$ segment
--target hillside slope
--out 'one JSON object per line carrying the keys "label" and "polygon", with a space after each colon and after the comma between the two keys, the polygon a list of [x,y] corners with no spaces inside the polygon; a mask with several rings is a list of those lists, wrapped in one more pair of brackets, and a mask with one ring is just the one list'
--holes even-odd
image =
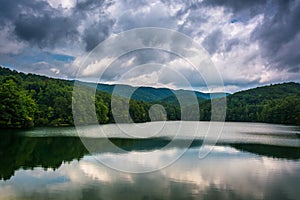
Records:
{"label": "hillside slope", "polygon": [[240,120],[241,121],[259,121],[272,123],[291,124],[296,124],[300,125],[300,84],[291,82],[289,83],[278,84],[256,88],[244,91],[238,92],[228,97],[227,101],[228,103],[227,120],[232,121]]}
{"label": "hillside slope", "polygon": [[[20,128],[38,126],[51,126],[74,125],[72,105],[72,99],[76,101],[72,95],[74,81],[56,79],[38,75],[21,73],[0,67],[0,128]],[[283,83],[246,90],[227,96],[227,111],[226,120],[231,121],[254,122],[262,122],[300,125],[300,83]],[[130,99],[129,112],[119,109],[117,114],[122,118],[124,123],[130,122],[130,116],[134,122],[145,122],[150,121],[149,110],[152,105],[158,103],[164,106],[167,116],[163,114],[157,116],[156,120],[181,120],[181,110],[174,92],[178,95],[184,95],[193,91],[178,90],[176,91],[164,88],[157,89],[146,87],[142,87],[133,94],[134,98]],[[114,123],[114,118],[111,111],[111,94],[113,86],[101,84],[98,88],[95,97],[82,95],[84,98],[88,98],[91,102],[95,104],[97,119],[99,123]],[[199,92],[194,92],[198,97],[200,112],[200,120],[210,120],[211,109],[209,95]],[[126,103],[126,99],[121,96],[117,98],[121,106]],[[213,94],[216,101],[225,94]],[[84,90],[89,89],[89,83],[83,84]],[[131,86],[119,86],[127,89]],[[84,121],[81,123],[89,123]]]}
{"label": "hillside slope", "polygon": [[[226,100],[227,102],[226,121],[258,122],[276,123],[283,124],[293,124],[300,125],[300,83],[289,82],[291,83],[287,83],[277,84],[255,88],[243,91],[238,92],[228,96]],[[200,103],[201,116],[200,119],[203,120],[210,120],[210,101]]]}
{"label": "hillside slope", "polygon": [[[97,84],[97,90],[111,94],[113,93],[116,86],[125,94],[129,94],[131,91],[135,91],[134,92],[131,97],[132,99],[140,101],[149,102],[172,102],[172,103],[176,102],[176,95],[196,95],[196,97],[200,100],[207,100],[213,98],[219,98],[230,95],[227,93],[204,93],[197,91],[186,90],[180,89],[181,90],[176,90],[165,88],[142,87],[135,87],[127,85],[119,85],[111,84],[113,85],[105,84]],[[92,87],[96,87],[94,83],[85,83],[83,82],[82,84]]]}

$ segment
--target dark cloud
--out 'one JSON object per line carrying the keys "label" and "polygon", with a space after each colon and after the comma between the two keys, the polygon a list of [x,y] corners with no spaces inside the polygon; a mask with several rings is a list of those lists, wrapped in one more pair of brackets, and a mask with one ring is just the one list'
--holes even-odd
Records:
{"label": "dark cloud", "polygon": [[211,55],[217,52],[217,51],[220,47],[222,42],[223,35],[221,30],[215,30],[205,38],[202,44],[204,47]]}
{"label": "dark cloud", "polygon": [[[294,0],[245,0],[241,1],[231,0],[205,0],[202,2],[194,2],[187,7],[190,9],[197,9],[202,6],[217,7],[223,7],[240,19],[239,21],[243,23],[247,23],[255,16],[259,14],[264,15],[264,20],[255,29],[252,34],[252,42],[258,41],[260,45],[261,55],[267,62],[269,68],[285,69],[291,72],[300,72],[300,52],[299,48],[300,44],[300,1]],[[216,53],[218,50],[216,43],[222,39],[220,34],[214,31],[211,35],[207,36],[202,44],[211,53]],[[241,43],[236,39],[231,39],[231,41],[225,41],[225,51],[230,51],[232,47]],[[187,9],[183,10],[180,11],[184,13],[188,10]]]}
{"label": "dark cloud", "polygon": [[53,17],[48,15],[38,16],[32,15],[26,14],[28,15],[20,15],[18,19],[15,22],[15,34],[21,39],[27,41],[40,47],[44,47],[48,46],[52,47],[59,42],[61,42],[66,40],[72,38],[77,35],[77,24],[71,18],[61,17]]}
{"label": "dark cloud", "polygon": [[[268,0],[205,0],[201,1],[195,0],[193,1],[186,1],[186,2],[182,7],[176,14],[177,18],[178,17],[185,15],[187,12],[192,11],[196,11],[202,8],[209,7],[223,7],[228,10],[227,11],[227,12],[231,12],[237,15],[239,15],[243,16],[243,21],[247,21],[257,14],[262,13],[266,10],[264,10],[266,4],[268,3]],[[202,18],[199,15],[200,19]]]}
{"label": "dark cloud", "polygon": [[[0,48],[7,50],[1,51],[0,58],[1,63],[12,63],[12,60],[30,49],[37,49],[37,51],[52,51],[75,56],[91,50],[102,41],[109,37],[112,33],[116,33],[133,28],[149,26],[175,29],[193,38],[200,40],[204,39],[202,44],[210,54],[216,58],[221,68],[226,68],[229,75],[239,71],[239,66],[253,75],[250,81],[246,72],[241,75],[241,79],[246,81],[229,82],[233,79],[225,80],[232,85],[260,84],[260,82],[276,80],[271,78],[260,79],[262,75],[250,67],[255,64],[259,69],[266,70],[266,77],[272,77],[273,69],[281,71],[286,80],[291,80],[291,74],[300,74],[300,1],[292,0],[219,0],[188,1],[184,2],[177,0],[147,1],[148,0],[134,1],[126,0],[122,1],[106,0],[77,0],[75,5],[71,4],[58,6],[58,2],[51,4],[44,0],[0,0]],[[171,59],[163,53],[152,53],[148,51],[132,54],[134,58],[133,65],[142,64],[153,61],[163,63]],[[60,65],[63,69],[63,63],[51,63],[47,68],[44,62],[39,62],[36,66],[50,70],[55,65]],[[116,67],[126,63],[127,57],[119,61]],[[12,58],[8,61],[4,55],[8,56],[12,53]],[[38,71],[38,68],[28,68],[29,70]],[[182,45],[180,41],[176,41],[176,46]],[[134,37],[131,41],[137,42]],[[234,54],[239,56],[231,58]],[[23,64],[24,68],[29,66]]]}
{"label": "dark cloud", "polygon": [[95,23],[88,27],[85,27],[82,34],[78,32],[78,28],[81,22],[87,19],[88,16],[96,13],[91,13],[91,10],[95,10],[99,13],[103,13],[106,7],[110,5],[110,3],[104,4],[104,0],[78,0],[75,7],[70,10],[68,15],[65,15],[62,8],[52,8],[47,1],[39,1],[33,0],[29,1],[25,0],[16,0],[12,1],[0,0],[0,28],[10,26],[11,30],[20,41],[25,41],[32,46],[37,46],[41,48],[47,47],[48,48],[61,47],[72,41],[72,43],[83,41],[88,52],[90,50],[109,35],[112,23],[112,20],[103,21]]}
{"label": "dark cloud", "polygon": [[211,6],[222,6],[230,9],[234,12],[239,12],[243,10],[249,10],[253,12],[258,11],[256,10],[267,3],[267,0],[204,0],[202,3],[202,5]]}
{"label": "dark cloud", "polygon": [[85,46],[86,51],[89,51],[93,49],[101,42],[109,36],[111,29],[111,28],[114,23],[114,21],[109,19],[106,19],[94,24],[93,24],[89,27],[85,29],[83,36],[83,39],[86,45]]}
{"label": "dark cloud", "polygon": [[3,24],[4,21],[14,21],[18,16],[20,14],[25,11],[31,13],[45,11],[45,10],[50,8],[48,3],[43,1],[39,1],[33,0],[29,1],[25,0],[13,0],[15,1],[0,0],[0,20]]}
{"label": "dark cloud", "polygon": [[224,51],[228,52],[232,50],[234,46],[236,46],[240,44],[241,43],[239,39],[235,38],[231,39],[230,39],[225,42],[225,47]]}
{"label": "dark cloud", "polygon": [[9,28],[11,33],[13,33],[19,41],[25,41],[32,46],[37,46],[41,48],[46,47],[54,47],[57,45],[62,46],[67,41],[76,39],[77,31],[78,20],[71,17],[64,17],[62,12],[58,9],[52,7],[45,1],[39,1],[33,0],[29,1],[25,0],[16,0],[12,1],[0,0],[0,30]]}
{"label": "dark cloud", "polygon": [[104,1],[105,0],[77,0],[76,7],[75,9],[78,10],[91,10],[99,8],[103,5]]}
{"label": "dark cloud", "polygon": [[274,17],[265,17],[263,23],[257,27],[253,34],[253,38],[259,41],[262,49],[262,55],[267,58],[270,62],[270,67],[274,66],[280,69],[286,68],[290,71],[299,71],[300,69],[300,28],[300,1],[277,1],[277,8]]}

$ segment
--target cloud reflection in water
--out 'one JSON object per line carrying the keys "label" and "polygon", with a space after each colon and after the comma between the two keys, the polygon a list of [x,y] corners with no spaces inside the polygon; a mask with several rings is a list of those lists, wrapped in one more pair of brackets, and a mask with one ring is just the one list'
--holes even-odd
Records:
{"label": "cloud reflection in water", "polygon": [[[108,168],[102,165],[94,158],[88,155],[84,156],[80,161],[74,160],[69,163],[64,163],[56,170],[45,170],[37,166],[31,170],[25,170],[21,169],[15,172],[15,175],[6,181],[0,181],[0,199],[23,199],[27,198],[34,199],[152,199],[267,199],[296,199],[300,196],[300,192],[297,187],[300,182],[300,164],[299,160],[287,160],[271,158],[240,151],[228,146],[217,146],[209,156],[201,160],[198,159],[198,148],[191,148],[175,163],[171,166],[157,172],[144,174],[131,174],[119,172]],[[138,168],[157,164],[168,155],[172,155],[178,153],[178,149],[174,148],[162,151],[158,150],[152,150],[158,152],[150,159],[146,159],[141,162],[135,159],[135,155],[144,154],[139,151],[134,151],[123,154],[106,153],[97,155],[113,161],[121,165],[126,165],[130,159],[132,167]]]}

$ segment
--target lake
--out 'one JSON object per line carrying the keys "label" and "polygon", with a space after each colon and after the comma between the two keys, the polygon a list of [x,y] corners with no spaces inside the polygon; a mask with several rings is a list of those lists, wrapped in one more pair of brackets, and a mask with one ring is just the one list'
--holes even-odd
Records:
{"label": "lake", "polygon": [[[98,126],[87,126],[76,129],[72,127],[46,128],[36,128],[31,130],[17,131],[1,131],[0,150],[1,163],[0,168],[0,199],[137,199],[262,199],[300,199],[300,127],[257,123],[228,123],[223,124],[203,122],[153,122],[138,125],[126,124],[113,125],[103,125],[100,130]],[[223,133],[205,135],[210,127],[221,127]],[[201,157],[200,150],[208,153]],[[188,128],[198,126],[197,131]]]}

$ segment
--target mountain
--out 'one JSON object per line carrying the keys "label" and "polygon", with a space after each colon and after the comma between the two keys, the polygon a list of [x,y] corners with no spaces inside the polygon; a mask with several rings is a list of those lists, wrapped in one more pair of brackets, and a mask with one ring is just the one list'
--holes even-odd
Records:
{"label": "mountain", "polygon": [[242,91],[237,92],[233,94],[232,94],[230,98],[236,98],[245,100],[249,102],[253,103],[265,100],[278,99],[283,98],[289,96],[299,96],[300,94],[300,84],[298,83],[293,82],[289,82],[287,83],[275,84],[271,84],[271,85],[254,88]]}
{"label": "mountain", "polygon": [[[219,100],[226,96],[227,106],[226,121],[259,122],[300,125],[300,84],[291,82],[260,87],[238,92],[230,95],[226,93],[218,93],[210,94],[185,90],[173,90],[165,88],[156,88],[146,87],[136,88],[125,85],[118,85],[123,92],[130,91],[136,89],[131,98],[129,104],[129,112],[125,110],[119,109],[116,114],[121,117],[124,123],[130,122],[130,118],[135,122],[145,122],[150,121],[149,110],[153,104],[161,104],[166,110],[167,116],[162,113],[155,117],[156,120],[181,120],[181,110],[177,97],[184,96],[192,104],[196,103],[188,98],[188,94],[194,93],[198,98],[200,113],[200,120],[206,121],[210,120],[211,106],[211,99]],[[85,92],[92,88],[96,84],[82,82],[82,90],[77,97],[73,95],[73,87],[74,81],[57,79],[31,74],[26,74],[0,67],[0,128],[23,128],[37,126],[51,126],[74,125],[72,102],[76,102],[84,98],[88,99],[92,104],[95,104],[97,121],[101,124],[108,123],[114,123],[114,117],[111,110],[111,95],[115,85],[98,84],[95,96],[87,96]],[[122,95],[117,97],[118,105],[124,105],[128,100]],[[85,124],[91,123],[89,117],[81,119],[80,123]],[[87,112],[83,106],[78,108],[77,112]]]}
{"label": "mountain", "polygon": [[[288,82],[290,83],[272,84],[268,86],[259,87],[243,91],[237,92],[231,95],[226,98],[227,104],[226,117],[226,121],[256,122],[262,122],[282,124],[293,124],[300,125],[300,83]],[[201,120],[210,120],[210,111],[211,109],[209,100],[204,102],[200,102]]]}
{"label": "mountain", "polygon": [[234,121],[238,120],[243,121],[249,121],[256,122],[256,121],[272,123],[289,124],[296,124],[300,125],[300,83],[289,82],[289,83],[276,84],[247,90],[235,93],[227,98],[227,121]]}
{"label": "mountain", "polygon": [[[120,96],[127,97],[126,95],[133,91],[135,91],[134,92],[131,97],[132,99],[140,101],[149,102],[166,102],[173,103],[177,101],[176,95],[177,96],[192,95],[196,95],[196,97],[200,100],[205,100],[224,97],[229,95],[229,93],[204,93],[197,91],[186,90],[180,89],[181,90],[176,90],[165,88],[142,87],[135,87],[127,85],[117,84],[119,85],[113,84],[112,85],[106,84],[99,84],[101,83],[97,84],[97,90],[99,91],[106,92],[110,94],[112,94],[114,90],[114,88],[118,87],[118,90],[121,90],[123,94],[127,94],[125,95],[119,94],[118,95]],[[91,87],[95,87],[95,83],[86,83],[82,82],[83,85],[86,85]]]}

